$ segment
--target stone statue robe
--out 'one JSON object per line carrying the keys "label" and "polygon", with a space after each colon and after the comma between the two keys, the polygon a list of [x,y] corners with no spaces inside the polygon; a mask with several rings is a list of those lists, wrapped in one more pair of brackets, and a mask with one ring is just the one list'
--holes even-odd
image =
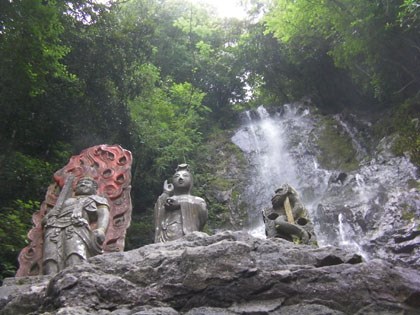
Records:
{"label": "stone statue robe", "polygon": [[[58,266],[60,270],[66,267],[67,258],[74,254],[78,256],[84,260],[88,258],[102,253],[102,248],[91,229],[91,223],[96,221],[98,216],[98,210],[103,211],[108,211],[109,206],[106,198],[95,195],[84,195],[67,198],[60,209],[52,209],[50,214],[45,224],[44,249],[43,262],[54,261]],[[80,217],[74,217],[74,213],[80,213]]]}
{"label": "stone statue robe", "polygon": [[[202,230],[207,220],[208,214],[205,201],[201,198],[187,194],[170,196],[167,192],[164,192],[158,199],[155,205],[155,242],[165,242],[181,238],[183,236],[192,232]],[[168,199],[178,202],[180,206],[179,209],[170,209],[170,207],[166,206]]]}

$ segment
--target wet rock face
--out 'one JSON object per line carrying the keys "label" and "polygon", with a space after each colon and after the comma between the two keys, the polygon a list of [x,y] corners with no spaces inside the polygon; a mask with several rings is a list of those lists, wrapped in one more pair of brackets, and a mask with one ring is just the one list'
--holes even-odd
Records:
{"label": "wet rock face", "polygon": [[406,158],[398,157],[390,157],[385,161],[370,160],[357,171],[348,173],[347,178],[342,182],[331,181],[326,192],[320,201],[314,213],[318,239],[323,239],[325,243],[340,246],[349,247],[364,253],[370,258],[380,258],[399,266],[420,269],[420,241],[416,238],[420,225],[420,194],[417,188],[407,188],[408,184],[416,175],[416,169]]}
{"label": "wet rock face", "polygon": [[318,248],[304,245],[298,245],[279,239],[270,240],[255,238],[244,232],[232,232],[228,231],[211,236],[197,232],[175,241],[162,244],[152,244],[129,252],[108,254],[91,258],[89,262],[66,269],[51,278],[38,278],[28,282],[28,278],[8,279],[0,290],[0,314],[27,314],[32,312],[42,314],[246,314],[353,314],[360,312],[367,314],[415,314],[420,311],[418,300],[420,296],[420,273],[415,270],[395,267],[381,260],[362,262],[360,256],[335,247]]}
{"label": "wet rock face", "polygon": [[[272,110],[261,107],[247,113],[243,124],[231,139],[242,151],[249,162],[246,184],[241,196],[247,205],[250,231],[260,231],[259,226],[263,225],[260,214],[262,210],[268,207],[274,187],[285,182],[292,185],[299,193],[313,223],[318,244],[322,246],[333,245],[355,251],[370,259],[380,258],[399,266],[420,269],[420,243],[416,233],[420,225],[420,201],[419,170],[407,157],[395,156],[392,152],[394,136],[378,139],[374,138],[374,125],[358,116],[343,114],[332,116],[320,115],[304,104],[289,104]],[[412,235],[406,237],[400,235]]]}

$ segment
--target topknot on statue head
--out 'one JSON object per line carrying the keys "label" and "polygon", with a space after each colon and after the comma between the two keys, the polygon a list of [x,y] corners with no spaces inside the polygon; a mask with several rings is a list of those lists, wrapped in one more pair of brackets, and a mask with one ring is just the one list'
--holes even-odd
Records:
{"label": "topknot on statue head", "polygon": [[189,165],[185,163],[181,164],[179,164],[176,169],[176,172],[183,170],[190,172]]}

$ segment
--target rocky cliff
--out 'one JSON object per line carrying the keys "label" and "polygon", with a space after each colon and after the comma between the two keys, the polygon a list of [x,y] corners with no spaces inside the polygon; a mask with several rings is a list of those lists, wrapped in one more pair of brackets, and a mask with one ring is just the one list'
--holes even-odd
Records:
{"label": "rocky cliff", "polygon": [[225,231],[211,236],[196,232],[176,241],[163,244],[151,244],[132,251],[108,254],[92,258],[89,262],[66,269],[52,277],[22,278],[7,279],[0,289],[0,314],[186,314],[190,315],[205,314],[336,314],[420,314],[420,274],[418,270],[400,268],[381,260],[361,261],[361,257],[334,247],[320,248],[295,244],[279,239],[262,239],[253,237],[246,233]]}

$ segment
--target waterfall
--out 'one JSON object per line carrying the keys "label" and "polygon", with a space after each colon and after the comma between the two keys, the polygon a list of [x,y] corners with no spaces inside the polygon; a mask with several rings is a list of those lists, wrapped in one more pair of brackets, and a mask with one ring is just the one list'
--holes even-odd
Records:
{"label": "waterfall", "polygon": [[271,206],[271,198],[278,187],[285,183],[292,185],[298,192],[308,211],[309,216],[313,223],[319,246],[333,245],[345,247],[357,252],[366,258],[380,255],[384,242],[392,241],[392,232],[404,226],[403,211],[410,211],[419,216],[419,197],[418,190],[408,190],[408,183],[417,181],[417,168],[404,157],[396,157],[391,154],[385,139],[374,148],[367,148],[367,142],[360,138],[357,127],[337,116],[333,117],[341,127],[341,131],[349,135],[360,165],[358,169],[350,172],[323,169],[318,162],[317,140],[320,134],[320,118],[308,108],[298,105],[287,104],[275,112],[270,112],[263,106],[244,114],[243,124],[232,137],[232,141],[244,152],[249,164],[247,177],[248,183],[242,196],[248,207],[249,224],[247,228],[251,234],[265,238],[265,232],[261,211]]}
{"label": "waterfall", "polygon": [[[301,198],[312,204],[316,199],[327,186],[329,172],[319,169],[315,156],[308,151],[309,135],[314,122],[310,116],[308,110],[289,105],[285,105],[282,112],[270,115],[263,106],[258,107],[256,111],[245,113],[245,121],[243,127],[237,131],[232,140],[247,156],[250,166],[249,177],[250,185],[246,188],[245,195],[248,203],[251,207],[248,214],[249,218],[249,224],[248,228],[251,234],[262,237],[265,233],[261,212],[264,209],[271,206],[271,199],[275,190],[286,182],[302,193]],[[302,175],[308,172],[314,174],[310,178]]]}

